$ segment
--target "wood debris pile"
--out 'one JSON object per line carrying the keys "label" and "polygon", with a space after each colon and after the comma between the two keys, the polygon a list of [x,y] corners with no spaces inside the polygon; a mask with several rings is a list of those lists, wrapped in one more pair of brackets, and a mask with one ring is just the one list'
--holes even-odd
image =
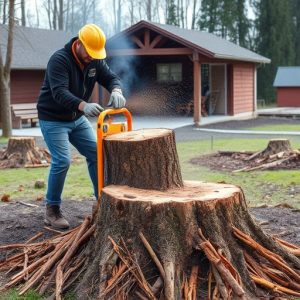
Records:
{"label": "wood debris pile", "polygon": [[[48,299],[62,299],[62,295],[71,288],[88,266],[86,264],[85,246],[95,231],[95,227],[88,216],[81,225],[71,230],[41,242],[34,243],[42,234],[38,234],[25,243],[9,245],[0,247],[0,252],[15,250],[13,255],[8,255],[4,260],[0,261],[0,271],[8,275],[14,274],[5,286],[0,288],[0,292],[16,286],[20,295],[24,295],[30,288],[34,288],[39,294],[52,293]],[[155,278],[146,278],[145,273],[137,261],[133,249],[129,249],[121,237],[118,245],[110,236],[109,239],[113,247],[103,272],[112,275],[100,284],[99,291],[99,299],[113,299],[118,300],[127,299],[129,294],[134,294],[137,299],[160,299],[161,295],[168,293],[167,289],[173,286],[172,277],[165,275],[175,273],[175,266],[171,264],[167,267],[163,267],[159,259],[141,231],[139,238],[148,252],[156,272]],[[206,264],[199,260],[191,266],[190,274],[184,275],[180,291],[182,300],[195,299],[232,299],[236,297],[240,299],[247,299],[245,294],[239,273],[226,257],[222,250],[207,240],[199,228],[199,242],[198,246],[199,254],[204,254],[209,264],[208,269]],[[300,297],[300,275],[299,270],[294,270],[278,255],[263,247],[239,229],[232,227],[232,232],[238,241],[248,247],[243,253],[250,276],[256,285],[268,290],[270,295],[283,297],[288,296]],[[278,243],[293,255],[300,257],[300,247],[274,237],[274,241]]]}
{"label": "wood debris pile", "polygon": [[288,169],[299,168],[300,164],[300,151],[292,149],[288,140],[283,139],[281,140],[271,140],[265,150],[257,152],[239,152],[219,151],[219,154],[229,156],[235,160],[239,160],[243,161],[246,165],[245,167],[235,170],[232,172],[251,171],[258,170],[279,169],[286,168]]}
{"label": "wood debris pile", "polygon": [[51,156],[48,150],[43,148],[36,147],[35,140],[33,137],[14,137],[9,139],[8,144],[6,149],[0,150],[0,169],[11,168],[16,168],[25,167],[29,168],[40,167],[48,167],[51,159]]}
{"label": "wood debris pile", "polygon": [[95,225],[91,225],[91,218],[87,217],[81,225],[67,232],[61,233],[54,237],[40,242],[33,243],[33,241],[39,238],[43,233],[39,233],[24,244],[13,244],[5,246],[0,246],[0,252],[6,251],[7,255],[0,263],[0,272],[5,272],[6,277],[13,274],[7,284],[0,288],[0,293],[15,286],[18,286],[19,295],[24,295],[29,289],[33,288],[37,290],[40,295],[44,294],[51,287],[56,286],[56,290],[52,297],[54,299],[61,299],[59,295],[70,287],[70,286],[78,277],[82,272],[86,266],[84,264],[87,258],[84,252],[84,246],[88,241],[95,230]]}

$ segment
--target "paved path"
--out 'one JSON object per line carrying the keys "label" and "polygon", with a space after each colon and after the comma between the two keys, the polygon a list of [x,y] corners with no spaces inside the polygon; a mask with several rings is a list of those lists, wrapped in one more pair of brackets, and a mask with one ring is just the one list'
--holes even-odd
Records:
{"label": "paved path", "polygon": [[[300,119],[282,118],[269,118],[271,117],[242,120],[236,117],[220,116],[215,116],[203,117],[201,120],[201,128],[194,128],[193,117],[167,116],[133,116],[133,128],[136,130],[144,128],[167,128],[174,129],[176,134],[176,141],[182,141],[204,139],[209,139],[214,136],[219,138],[239,138],[247,136],[249,138],[262,138],[287,137],[291,137],[300,138]],[[299,124],[299,132],[284,132],[262,131],[252,131],[248,129],[251,127],[267,124]],[[42,135],[39,127],[34,128],[14,129],[12,134],[15,136],[27,136],[42,137]],[[96,129],[96,120],[91,120],[92,126]],[[122,118],[117,118],[116,116],[115,121],[122,121]]]}

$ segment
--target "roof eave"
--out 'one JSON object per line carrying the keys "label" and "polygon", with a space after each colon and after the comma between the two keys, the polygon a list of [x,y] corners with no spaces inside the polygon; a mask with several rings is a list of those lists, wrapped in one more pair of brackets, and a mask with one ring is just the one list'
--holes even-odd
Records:
{"label": "roof eave", "polygon": [[14,70],[42,70],[40,71],[46,70],[46,67],[36,66],[38,67],[30,66],[12,66],[11,69]]}
{"label": "roof eave", "polygon": [[236,60],[239,61],[244,61],[256,63],[270,63],[271,61],[271,60],[266,58],[264,59],[256,59],[241,57],[226,55],[218,54],[216,54],[212,57],[220,59]]}
{"label": "roof eave", "polygon": [[210,58],[214,58],[214,53],[198,46],[183,39],[179,38],[173,34],[172,34],[168,31],[165,30],[154,24],[146,22],[147,21],[141,21],[136,24],[126,29],[109,39],[109,41],[112,41],[124,35],[128,35],[131,33],[144,27],[154,30],[165,36],[170,38],[197,52],[206,56]]}
{"label": "roof eave", "polygon": [[300,86],[300,85],[274,85],[273,83],[273,87],[280,88],[299,88]]}

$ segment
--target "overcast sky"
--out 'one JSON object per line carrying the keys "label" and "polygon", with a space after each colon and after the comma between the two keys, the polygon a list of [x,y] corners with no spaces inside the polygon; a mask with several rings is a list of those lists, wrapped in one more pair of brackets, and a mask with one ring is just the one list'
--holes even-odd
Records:
{"label": "overcast sky", "polygon": [[[44,0],[26,0],[27,26],[35,27],[37,26],[36,11],[36,2],[38,7],[39,15],[39,27],[48,29],[49,27],[48,20],[45,9],[43,6]],[[96,23],[104,28],[105,28],[107,35],[110,35],[113,28],[113,17],[112,0],[104,0],[100,1],[96,1],[97,10],[102,12],[102,16],[96,15]],[[249,18],[254,19],[254,14],[251,8],[248,5],[248,14]],[[123,17],[123,29],[129,26],[129,22]],[[123,5],[122,9],[124,15],[128,15],[128,7]],[[18,8],[16,13],[20,18],[20,10],[18,5]],[[160,20],[163,20],[163,10],[161,12]],[[187,18],[191,22],[191,16]]]}

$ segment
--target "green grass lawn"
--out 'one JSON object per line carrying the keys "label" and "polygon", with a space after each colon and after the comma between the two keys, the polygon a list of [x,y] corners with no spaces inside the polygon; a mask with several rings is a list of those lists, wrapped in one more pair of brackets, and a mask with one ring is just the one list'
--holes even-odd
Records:
{"label": "green grass lawn", "polygon": [[[37,293],[33,290],[29,290],[24,296],[18,296],[18,291],[17,293],[16,289],[11,289],[5,293],[1,294],[3,295],[0,294],[0,300],[42,300],[48,298],[46,297],[42,297]],[[75,298],[76,297],[72,294],[74,293],[68,293],[64,296],[63,300],[74,300]]]}
{"label": "green grass lawn", "polygon": [[[196,180],[218,182],[224,182],[236,185],[241,186],[245,193],[247,201],[252,207],[262,203],[273,204],[284,202],[288,203],[296,207],[300,208],[300,193],[293,195],[293,189],[300,188],[300,173],[296,170],[286,171],[286,170],[246,172],[234,173],[222,171],[214,171],[202,166],[193,165],[189,162],[191,158],[220,150],[230,150],[239,151],[244,150],[253,151],[262,150],[267,146],[268,140],[264,139],[222,139],[213,141],[207,140],[177,143],[177,147],[180,160],[182,173],[185,180]],[[19,169],[9,169],[0,171],[0,196],[4,194],[9,194],[12,201],[17,200],[35,200],[45,194],[46,188],[38,189],[33,188],[36,180],[44,179],[47,183],[47,178],[48,168],[41,168],[27,169],[21,168]],[[66,199],[82,200],[93,197],[93,192],[85,161],[82,159],[72,164],[68,173],[63,196]],[[300,148],[300,143],[290,139],[293,148]]]}
{"label": "green grass lawn", "polygon": [[0,137],[0,145],[2,146],[3,145],[7,145],[8,140],[9,139],[1,136]]}
{"label": "green grass lawn", "polygon": [[247,130],[260,131],[276,131],[280,132],[285,131],[296,132],[300,132],[300,124],[276,124],[272,125],[266,125],[254,127],[246,128]]}
{"label": "green grass lawn", "polygon": [[[17,169],[6,169],[0,171],[0,196],[4,194],[9,194],[11,200],[35,200],[45,194],[46,188],[38,189],[34,188],[34,184],[36,180],[44,180],[47,184],[47,175],[49,171],[49,168],[19,168]],[[83,159],[78,162],[71,164],[67,177],[63,194],[63,197],[67,199],[82,200],[93,197],[93,189],[89,177],[87,167]]]}
{"label": "green grass lawn", "polygon": [[[243,150],[256,151],[264,149],[268,145],[268,140],[264,139],[222,139],[213,141],[205,140],[178,143],[177,148],[180,161],[182,174],[185,180],[194,180],[218,182],[224,182],[240,186],[244,190],[247,202],[250,206],[254,206],[265,203],[272,205],[279,203],[286,203],[298,208],[300,208],[300,193],[292,196],[291,190],[300,187],[300,174],[298,170],[288,171],[266,171],[243,173],[237,173],[214,171],[190,163],[191,158],[220,150],[228,150],[239,151]],[[35,180],[46,179],[49,168],[36,168],[34,169],[12,169],[0,171],[0,196],[4,193],[10,194],[12,200],[35,200],[41,193],[45,194],[45,188],[38,190],[33,188]],[[70,199],[81,200],[92,197],[92,187],[89,179],[86,165],[83,159],[71,165],[65,186],[64,197]],[[0,299],[11,300],[39,300],[43,299],[33,291],[29,291],[25,296],[18,296],[16,290],[11,290],[4,295],[0,295]],[[300,148],[300,142],[292,139],[290,139],[293,148]],[[74,299],[71,294],[64,299]]]}
{"label": "green grass lawn", "polygon": [[[196,180],[216,182],[224,182],[240,186],[243,190],[245,194],[247,202],[250,206],[256,206],[262,204],[267,204],[274,205],[280,203],[287,203],[295,207],[300,208],[300,193],[292,193],[296,188],[300,188],[300,174],[298,170],[285,170],[267,171],[245,172],[235,173],[222,171],[214,171],[202,166],[193,165],[189,162],[191,158],[220,150],[243,151],[241,150],[255,151],[262,150],[267,146],[268,140],[264,139],[230,139],[226,140],[215,140],[213,144],[213,151],[211,151],[212,146],[210,141],[198,141],[179,143],[177,146],[183,177],[186,180]],[[300,143],[290,140],[293,148],[300,148]]]}

